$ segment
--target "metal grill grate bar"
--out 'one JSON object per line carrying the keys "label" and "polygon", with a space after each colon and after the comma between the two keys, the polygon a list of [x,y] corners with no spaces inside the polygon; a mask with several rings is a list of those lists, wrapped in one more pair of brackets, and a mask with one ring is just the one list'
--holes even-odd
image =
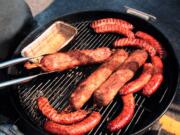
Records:
{"label": "metal grill grate bar", "polygon": [[[28,101],[24,101],[26,102],[34,106],[35,106],[36,102],[35,101],[39,95],[37,94],[41,93],[39,91],[42,91],[44,89],[48,89],[50,85],[47,84],[51,81],[49,80],[44,84],[46,85],[43,85],[38,91],[38,88],[34,91],[32,92],[36,94],[32,95],[31,93],[28,97],[30,98],[26,98],[25,100],[29,99]],[[28,109],[32,107],[30,106],[26,106],[28,107],[24,109]],[[51,83],[53,83],[52,81]],[[34,109],[33,107],[32,109]],[[47,85],[49,86],[46,86]],[[30,96],[31,96],[32,97],[30,97]]]}
{"label": "metal grill grate bar", "polygon": [[160,98],[159,102],[160,104],[163,100],[169,88],[168,85],[164,91],[164,93],[163,93],[161,98]]}
{"label": "metal grill grate bar", "polygon": [[[111,102],[105,109],[102,113],[101,111],[103,108],[103,107],[98,111],[100,111],[102,116],[105,114],[108,109],[112,104],[114,102]],[[102,125],[103,123],[106,119],[105,118],[103,119],[102,120],[100,124],[94,132],[94,134],[96,134]],[[93,130],[89,133],[90,134]]]}

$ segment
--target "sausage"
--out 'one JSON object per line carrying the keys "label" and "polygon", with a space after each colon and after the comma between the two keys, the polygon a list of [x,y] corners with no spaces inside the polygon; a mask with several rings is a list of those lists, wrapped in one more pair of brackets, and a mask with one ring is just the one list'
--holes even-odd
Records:
{"label": "sausage", "polygon": [[58,113],[49,103],[48,99],[44,97],[39,97],[37,101],[39,110],[41,111],[43,115],[47,117],[49,119],[57,123],[64,124],[72,124],[80,121],[84,119],[84,118],[90,113],[84,110],[81,110],[69,113],[64,112]]}
{"label": "sausage", "polygon": [[70,98],[70,103],[73,108],[77,110],[81,108],[90,98],[94,91],[112,74],[113,70],[114,71],[127,59],[128,55],[128,53],[124,50],[120,49],[122,50],[117,50],[109,59],[108,61],[103,64],[94,72],[85,80],[81,83],[78,86],[72,94]]}
{"label": "sausage", "polygon": [[133,32],[131,30],[127,29],[124,28],[119,25],[113,24],[109,24],[107,25],[101,26],[94,29],[96,33],[108,33],[108,32],[121,34],[125,36],[130,38],[134,38],[135,37]]}
{"label": "sausage", "polygon": [[121,113],[113,120],[108,123],[107,128],[108,130],[112,132],[116,132],[124,127],[130,122],[133,117],[135,108],[135,101],[133,95],[134,94],[128,94],[123,96],[122,95],[123,107]]}
{"label": "sausage", "polygon": [[115,18],[105,18],[97,20],[96,20],[91,23],[91,27],[94,29],[98,27],[100,27],[111,24],[114,25],[118,25],[126,29],[128,29],[132,30],[133,29],[133,25],[130,23],[124,20]]}
{"label": "sausage", "polygon": [[151,58],[152,62],[154,66],[154,73],[152,77],[149,82],[145,85],[142,93],[144,94],[142,95],[149,96],[150,96],[155,93],[160,86],[163,81],[164,77],[163,76],[163,63],[160,57],[156,56],[152,57]]}
{"label": "sausage", "polygon": [[88,132],[97,126],[97,125],[100,121],[101,120],[101,116],[99,112],[91,112],[93,113],[82,121],[78,123],[71,125],[62,125],[55,123],[51,121],[49,121],[45,122],[44,127],[45,130],[53,134],[68,135],[80,135],[84,134]]}
{"label": "sausage", "polygon": [[71,69],[77,66],[89,64],[98,63],[104,62],[106,60],[110,57],[112,52],[111,51],[109,48],[103,47],[101,48],[97,48],[93,50],[77,50],[66,52],[65,53],[61,52],[44,56],[41,60],[39,66],[45,71],[63,71],[69,69]]}
{"label": "sausage", "polygon": [[160,86],[163,80],[163,75],[160,73],[156,73],[158,74],[154,74],[151,79],[148,83],[149,84],[146,84],[144,88],[142,93],[144,94],[142,95],[149,96],[150,96],[155,93]]}
{"label": "sausage", "polygon": [[139,31],[135,33],[135,36],[144,40],[150,43],[152,47],[153,46],[157,51],[157,52],[161,58],[165,55],[164,52],[165,54],[165,50],[163,49],[161,44],[152,36],[144,32],[140,31]]}
{"label": "sausage", "polygon": [[151,60],[155,68],[155,71],[153,72],[158,73],[162,73],[163,71],[163,63],[160,57],[156,56],[152,57],[151,56]]}
{"label": "sausage", "polygon": [[95,102],[99,105],[106,106],[110,103],[121,88],[123,85],[133,77],[138,68],[144,64],[146,60],[148,55],[146,51],[142,50],[137,50],[133,52],[124,63],[123,65],[119,67],[117,71],[116,71],[100,86],[94,93],[94,98]]}
{"label": "sausage", "polygon": [[150,63],[145,63],[144,65],[144,69],[142,74],[135,80],[133,80],[133,81],[129,83],[124,86],[123,87],[119,92],[121,95],[125,95],[130,93],[134,93],[142,89],[148,82],[151,78],[153,73],[153,69],[154,69],[152,64]]}
{"label": "sausage", "polygon": [[28,61],[28,63],[27,61],[24,65],[25,68],[29,70],[29,69],[38,68],[36,67],[41,67],[41,65],[37,63],[32,63]]}
{"label": "sausage", "polygon": [[149,43],[144,40],[140,39],[125,38],[120,38],[122,39],[118,39],[114,42],[114,46],[116,47],[131,46],[139,47],[145,49],[150,55],[151,56],[155,56],[156,54],[156,49],[149,44]]}

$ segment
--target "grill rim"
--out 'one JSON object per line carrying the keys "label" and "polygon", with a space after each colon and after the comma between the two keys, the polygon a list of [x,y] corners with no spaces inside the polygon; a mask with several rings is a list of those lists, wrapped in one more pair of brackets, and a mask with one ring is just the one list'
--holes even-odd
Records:
{"label": "grill rim", "polygon": [[[150,23],[142,19],[135,16],[120,12],[119,12],[112,10],[92,10],[94,11],[85,10],[85,11],[70,13],[71,14],[66,14],[57,18],[42,26],[36,29],[27,36],[20,44],[17,48],[14,53],[15,54],[13,57],[19,52],[24,45],[29,43],[29,42],[35,38],[36,38],[49,26],[54,22],[58,20],[62,20],[68,22],[70,21],[63,18],[68,18],[72,16],[77,16],[78,14],[82,15],[83,14],[92,14],[96,15],[97,11],[99,14],[106,13],[119,14],[123,16],[126,16],[132,18],[136,18],[147,23],[152,27],[157,30],[157,31],[167,41],[167,44],[171,45],[171,46],[168,46],[169,52],[173,53],[175,52],[172,46],[172,44],[173,43],[170,43],[168,39],[164,34],[160,32],[158,28],[154,26]],[[33,128],[33,130],[37,131],[39,133],[48,135],[48,133],[44,132],[44,130],[40,127],[36,128],[38,127],[33,123],[32,123],[27,115],[23,110],[19,102],[21,101],[17,101],[18,98],[9,90],[10,95],[10,99],[15,109],[18,113],[21,119],[23,119],[26,123],[29,126]],[[171,55],[172,58],[173,56],[173,60],[176,66],[175,69],[177,72],[177,81],[173,95],[171,98],[171,99],[162,112],[160,116],[159,114],[156,119],[145,127],[138,131],[133,133],[133,134],[137,135],[136,134],[144,133],[142,132],[145,131],[155,123],[167,110],[171,104],[174,99],[175,96],[178,88],[179,86],[180,79],[179,74],[180,76],[180,70],[179,65],[176,54]],[[8,69],[8,74],[11,74],[11,68]],[[16,89],[16,87],[11,87],[12,89]],[[83,19],[78,20],[81,21],[83,21]]]}

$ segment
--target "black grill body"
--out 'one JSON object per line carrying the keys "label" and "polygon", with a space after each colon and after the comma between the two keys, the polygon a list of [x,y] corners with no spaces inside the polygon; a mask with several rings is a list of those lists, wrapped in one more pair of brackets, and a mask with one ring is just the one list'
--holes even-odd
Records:
{"label": "black grill body", "polygon": [[[88,12],[82,12],[64,16],[57,19],[70,23],[78,28],[78,34],[72,42],[66,47],[62,51],[72,50],[77,49],[93,49],[98,47],[107,46],[113,49],[112,44],[115,39],[123,37],[121,35],[109,33],[105,34],[97,34],[90,28],[90,24],[93,20],[110,17],[119,18],[126,20],[133,24],[135,28],[134,31],[140,30],[148,33],[152,35],[157,38],[166,50],[166,56],[163,61],[164,63],[164,82],[156,93],[150,97],[144,97],[140,92],[135,94],[134,95],[136,103],[136,107],[134,116],[131,122],[123,129],[116,133],[111,133],[106,130],[106,126],[109,120],[111,120],[117,116],[120,112],[123,105],[121,100],[119,96],[116,96],[114,100],[106,107],[101,107],[99,110],[102,115],[102,120],[98,126],[87,134],[93,135],[114,134],[120,135],[129,134],[137,134],[142,133],[146,129],[152,125],[158,118],[163,115],[174,98],[176,89],[178,84],[179,68],[175,55],[168,40],[164,37],[162,33],[160,32],[148,22],[136,17],[129,15],[111,11],[90,11]],[[68,100],[70,95],[79,83],[93,72],[100,64],[95,65],[91,65],[80,67],[70,70],[59,73],[55,73],[43,76],[26,83],[13,87],[14,91],[10,93],[12,93],[12,100],[15,107],[27,124],[34,128],[38,134],[47,134],[43,129],[43,123],[46,119],[38,110],[36,100],[39,96],[44,96],[48,98],[53,107],[60,111],[61,110],[68,105]],[[44,30],[56,20],[54,20],[48,24],[43,26],[39,28],[33,32],[22,42],[14,53],[14,57],[18,57],[22,48],[39,36]],[[42,72],[39,70],[34,70],[28,71],[23,68],[23,65],[19,65],[13,67],[9,69],[9,74],[11,74],[11,77],[16,77],[25,76]],[[84,107],[85,109],[94,107],[92,98]],[[125,48],[125,49],[130,52],[134,49]]]}

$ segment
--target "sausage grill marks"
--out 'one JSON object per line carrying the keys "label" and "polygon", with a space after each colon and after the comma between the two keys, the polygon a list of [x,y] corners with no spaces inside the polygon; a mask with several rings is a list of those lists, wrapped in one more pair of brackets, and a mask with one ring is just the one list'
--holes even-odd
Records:
{"label": "sausage grill marks", "polygon": [[149,52],[150,56],[155,56],[156,54],[156,50],[155,48],[150,45],[152,44],[150,44],[144,40],[142,39],[128,38],[120,38],[122,39],[118,39],[114,42],[114,46],[117,47],[131,46],[138,47],[144,49],[148,52]]}
{"label": "sausage grill marks", "polygon": [[129,56],[122,66],[119,67],[117,71],[116,71],[100,86],[94,93],[94,98],[95,102],[99,105],[105,106],[109,104],[113,99],[118,92],[121,87],[128,81],[133,77],[138,68],[144,64],[146,60],[148,55],[146,51],[142,50],[136,50]]}
{"label": "sausage grill marks", "polygon": [[91,23],[91,27],[94,29],[96,29],[96,28],[108,25],[117,25],[123,27],[121,28],[132,30],[133,29],[133,25],[126,21],[121,19],[111,18],[104,18],[106,19],[102,19],[96,20]]}
{"label": "sausage grill marks", "polygon": [[155,57],[151,57],[152,62],[154,66],[154,73],[151,79],[150,80],[145,86],[142,93],[146,96],[150,96],[155,93],[160,86],[162,82],[164,77],[163,76],[163,64],[161,58],[157,56],[153,56]]}
{"label": "sausage grill marks", "polygon": [[157,51],[157,52],[162,59],[163,57],[165,54],[164,55],[165,52],[160,43],[152,36],[144,32],[140,31],[139,31],[135,33],[135,36],[141,39],[143,39],[151,44],[151,46],[153,46]]}
{"label": "sausage grill marks", "polygon": [[41,111],[43,115],[47,117],[48,119],[53,121],[57,123],[64,124],[72,124],[80,121],[84,119],[84,118],[90,113],[84,110],[80,110],[73,112],[69,112],[71,113],[64,112],[58,113],[49,103],[48,99],[44,97],[39,97],[37,101],[39,110]]}
{"label": "sausage grill marks", "polygon": [[39,66],[45,71],[63,71],[69,69],[71,69],[77,66],[91,64],[95,63],[99,63],[103,62],[108,59],[111,55],[112,52],[111,52],[109,48],[105,47],[101,47],[103,48],[97,48],[93,50],[75,50],[63,53],[64,52],[61,52],[44,56],[41,60]]}
{"label": "sausage grill marks", "polygon": [[130,38],[134,38],[135,37],[133,32],[131,30],[133,29],[133,25],[128,22],[124,20],[112,18],[105,18],[107,19],[102,19],[96,20],[91,23],[91,27],[93,28],[96,33],[108,33],[108,32],[112,33],[116,33],[121,34],[125,36]]}
{"label": "sausage grill marks", "polygon": [[151,78],[153,73],[153,69],[154,69],[152,64],[150,63],[145,63],[144,65],[144,69],[142,74],[135,80],[132,81],[124,86],[123,87],[119,92],[121,95],[125,95],[130,93],[134,93],[142,89],[148,82]]}
{"label": "sausage grill marks", "polygon": [[105,25],[100,27],[98,27],[93,30],[97,33],[110,33],[108,32],[112,33],[116,33],[121,34],[129,38],[134,38],[135,37],[133,32],[132,31],[128,29],[124,29],[122,26],[118,25],[108,24],[109,25]]}
{"label": "sausage grill marks", "polygon": [[73,107],[73,108],[77,110],[81,108],[90,98],[95,90],[113,73],[127,58],[128,57],[128,53],[126,51],[122,50],[117,50],[109,59],[108,61],[103,64],[95,71],[86,79],[78,85],[78,86],[72,94],[70,98],[70,103]]}
{"label": "sausage grill marks", "polygon": [[49,121],[45,122],[44,127],[45,130],[49,132],[54,134],[65,135],[80,135],[84,134],[88,132],[97,126],[97,125],[100,121],[101,120],[101,116],[99,112],[92,112],[89,116],[80,122],[72,125],[63,125],[55,123],[51,121]]}
{"label": "sausage grill marks", "polygon": [[121,96],[123,103],[123,107],[121,113],[113,120],[108,123],[107,128],[109,130],[112,132],[114,132],[118,131],[124,127],[130,122],[133,117],[135,108],[135,101],[133,95],[134,94],[129,94]]}

